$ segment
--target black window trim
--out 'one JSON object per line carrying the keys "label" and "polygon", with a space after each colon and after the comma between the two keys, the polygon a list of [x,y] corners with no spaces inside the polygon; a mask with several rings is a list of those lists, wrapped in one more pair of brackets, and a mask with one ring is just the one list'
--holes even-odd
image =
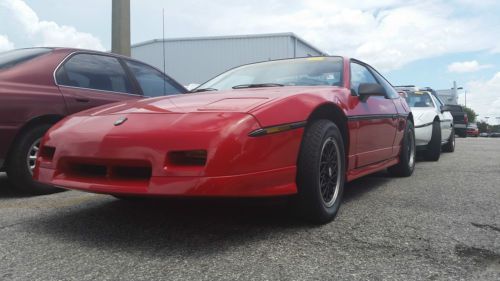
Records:
{"label": "black window trim", "polygon": [[109,93],[119,94],[139,97],[143,97],[142,92],[136,83],[137,83],[134,77],[131,77],[128,68],[125,68],[124,71],[128,79],[131,81],[133,93],[129,93],[113,91],[97,89],[84,87],[61,85],[57,82],[56,74],[59,69],[64,66],[65,63],[74,56],[81,54],[97,55],[101,56],[110,57],[117,59],[121,66],[123,67],[121,60],[121,58],[116,56],[104,54],[96,52],[86,51],[76,51],[69,54],[58,64],[53,73],[53,77],[55,85],[59,87],[71,88],[76,89],[81,89]]}
{"label": "black window trim", "polygon": [[[352,57],[349,62],[349,86],[352,94],[353,92],[354,94],[354,95],[359,97],[359,94],[355,91],[353,91],[352,86],[352,69],[351,64],[354,63],[358,64],[366,68],[368,71],[373,77],[376,82],[381,86],[382,86],[380,82],[370,69],[370,65],[356,59],[352,59]],[[386,98],[388,98],[387,96],[386,94]]]}
{"label": "black window trim", "polygon": [[[368,70],[372,75],[375,79],[379,85],[383,86],[380,80],[377,76],[377,75],[374,75],[374,71],[376,73],[381,77],[394,89],[394,87],[383,75],[370,65],[356,59],[351,58],[350,61],[351,64],[353,62],[359,64],[367,68]],[[399,95],[394,97],[390,97],[389,95],[386,95],[385,98],[390,99],[398,99],[399,97]],[[349,86],[351,86],[351,82],[352,78],[350,73],[349,82]],[[350,70],[351,70],[351,66],[349,65]],[[357,96],[358,96],[357,92],[356,95]]]}

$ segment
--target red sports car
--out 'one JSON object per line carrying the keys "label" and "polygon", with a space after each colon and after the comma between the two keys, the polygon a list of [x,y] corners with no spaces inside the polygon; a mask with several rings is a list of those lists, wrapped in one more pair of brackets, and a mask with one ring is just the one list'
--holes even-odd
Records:
{"label": "red sports car", "polygon": [[415,141],[412,115],[406,102],[380,74],[368,65],[357,60],[340,57],[310,57],[256,63],[235,68],[216,77],[200,86],[190,94],[119,103],[90,110],[68,117],[54,126],[43,139],[34,175],[39,181],[69,189],[109,194],[119,197],[136,196],[204,196],[249,197],[293,195],[300,212],[312,221],[323,223],[334,219],[341,202],[344,182],[387,168],[396,176],[411,176],[415,161]]}

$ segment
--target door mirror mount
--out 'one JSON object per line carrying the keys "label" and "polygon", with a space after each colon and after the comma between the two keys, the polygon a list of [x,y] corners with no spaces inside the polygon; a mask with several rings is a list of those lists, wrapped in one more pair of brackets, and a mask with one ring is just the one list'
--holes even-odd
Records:
{"label": "door mirror mount", "polygon": [[443,113],[447,111],[449,111],[447,112],[451,111],[451,107],[450,107],[447,105],[443,105],[442,107],[441,105],[441,109],[440,107],[442,113]]}
{"label": "door mirror mount", "polygon": [[382,85],[375,83],[361,83],[358,88],[358,95],[361,101],[365,101],[371,96],[380,96],[387,97],[387,94],[385,89]]}

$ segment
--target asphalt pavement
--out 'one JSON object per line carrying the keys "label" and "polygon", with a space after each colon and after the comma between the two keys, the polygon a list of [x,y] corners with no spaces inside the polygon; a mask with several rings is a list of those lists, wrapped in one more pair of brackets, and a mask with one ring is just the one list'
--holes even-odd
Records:
{"label": "asphalt pavement", "polygon": [[24,197],[10,188],[5,175],[0,175],[0,280],[500,280],[500,139],[457,139],[456,153],[444,153],[439,162],[418,162],[413,176],[409,178],[392,178],[383,172],[347,184],[343,204],[335,221],[323,226],[310,225],[290,215],[285,200],[202,200],[124,201],[108,196],[71,191],[36,197]]}

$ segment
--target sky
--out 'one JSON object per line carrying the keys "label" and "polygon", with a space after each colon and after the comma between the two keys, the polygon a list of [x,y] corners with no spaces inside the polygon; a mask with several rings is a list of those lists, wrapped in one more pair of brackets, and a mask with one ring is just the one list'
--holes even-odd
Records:
{"label": "sky", "polygon": [[[192,0],[175,1],[145,0],[131,0],[131,39],[133,44],[162,37],[162,9],[165,9],[166,37],[181,37],[293,32],[320,49],[332,55],[344,55],[360,59],[372,65],[383,73],[393,85],[411,84],[439,89],[450,89],[455,81],[467,91],[467,105],[480,114],[479,118],[490,117],[500,123],[500,105],[500,0],[364,0],[356,1],[334,0],[212,0],[208,1]],[[111,45],[111,0],[88,0],[84,1],[68,0],[0,0],[0,51],[16,48],[39,46],[67,46],[109,51]],[[461,90],[458,102],[464,103],[465,91]]]}

